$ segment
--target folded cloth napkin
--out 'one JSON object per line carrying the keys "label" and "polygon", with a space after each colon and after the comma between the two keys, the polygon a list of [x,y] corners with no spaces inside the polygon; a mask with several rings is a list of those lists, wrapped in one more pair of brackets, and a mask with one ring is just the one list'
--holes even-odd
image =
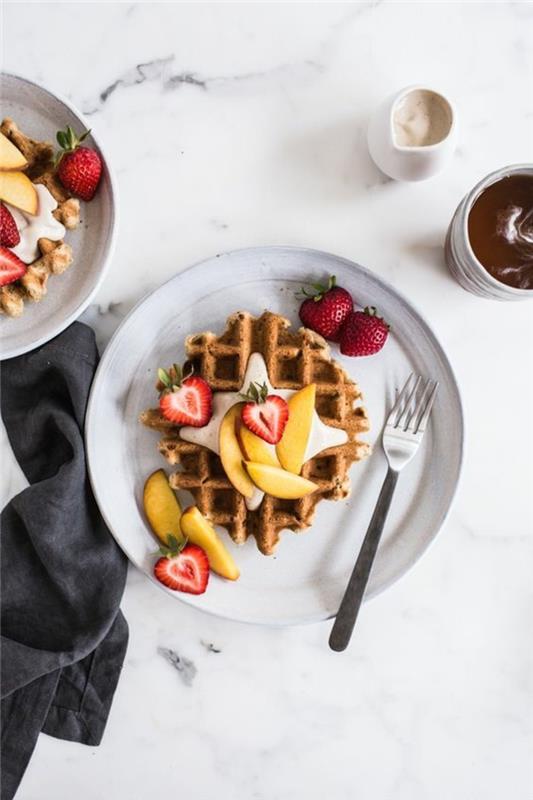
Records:
{"label": "folded cloth napkin", "polygon": [[1,411],[11,446],[30,486],[14,497],[1,514],[1,530],[2,678],[1,729],[2,800],[12,800],[41,731],[59,738],[94,745],[100,743],[127,647],[128,625],[119,609],[128,563],[104,524],[92,494],[86,468],[83,429],[89,391],[99,356],[92,329],[76,322],[59,336],[31,353],[3,362],[1,366]]}

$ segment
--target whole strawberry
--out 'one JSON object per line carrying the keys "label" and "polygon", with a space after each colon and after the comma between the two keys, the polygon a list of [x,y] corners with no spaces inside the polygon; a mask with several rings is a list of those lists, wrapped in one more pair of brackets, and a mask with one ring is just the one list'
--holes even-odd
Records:
{"label": "whole strawberry", "polygon": [[86,130],[79,138],[71,127],[67,126],[66,131],[59,131],[56,137],[61,149],[56,163],[59,180],[68,191],[86,201],[90,201],[94,196],[100,180],[102,171],[102,162],[98,153],[92,149],[80,145],[91,132]]}
{"label": "whole strawberry", "polygon": [[331,275],[327,287],[320,284],[312,284],[317,294],[311,295],[303,288],[301,292],[309,298],[302,302],[299,311],[300,318],[305,327],[309,328],[323,336],[324,338],[336,341],[341,327],[344,321],[353,309],[353,301],[351,295],[344,289],[336,285],[336,277]]}
{"label": "whole strawberry", "polygon": [[376,353],[382,349],[387,339],[389,331],[389,326],[382,318],[377,315],[375,307],[367,307],[363,310],[350,313],[343,325],[340,332],[340,349],[342,354],[349,356],[367,356]]}
{"label": "whole strawberry", "polygon": [[4,205],[0,203],[0,246],[11,248],[17,246],[20,241],[20,235],[13,217],[9,210]]}

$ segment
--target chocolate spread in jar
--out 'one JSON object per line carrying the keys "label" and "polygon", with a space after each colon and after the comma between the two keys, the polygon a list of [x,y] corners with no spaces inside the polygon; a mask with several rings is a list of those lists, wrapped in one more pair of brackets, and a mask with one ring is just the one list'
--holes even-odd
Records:
{"label": "chocolate spread in jar", "polygon": [[515,288],[524,289],[533,289],[533,176],[525,174],[515,174],[500,179],[483,190],[473,205],[468,216],[468,235],[473,252],[480,263],[495,279]]}

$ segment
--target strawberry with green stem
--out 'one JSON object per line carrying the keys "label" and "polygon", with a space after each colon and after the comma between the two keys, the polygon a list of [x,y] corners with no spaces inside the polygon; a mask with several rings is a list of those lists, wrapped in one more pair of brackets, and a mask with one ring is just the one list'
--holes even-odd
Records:
{"label": "strawberry with green stem", "polygon": [[301,291],[307,298],[302,303],[299,310],[299,315],[303,325],[318,333],[327,339],[337,341],[337,336],[344,321],[353,309],[353,301],[351,295],[343,288],[336,285],[336,276],[330,276],[327,286],[318,283],[311,286],[316,292],[311,294],[303,287]]}
{"label": "strawberry with green stem", "polygon": [[260,384],[252,381],[249,386],[248,392],[240,395],[247,401],[242,408],[241,415],[242,422],[252,432],[270,444],[276,444],[281,440],[289,415],[288,403],[280,395],[269,394],[266,383]]}
{"label": "strawberry with green stem", "polygon": [[187,539],[180,543],[171,533],[167,536],[168,547],[161,546],[158,551],[161,555],[154,565],[154,575],[159,582],[172,590],[196,594],[201,594],[205,592],[209,578],[209,562],[205,551],[199,546],[192,544],[188,544]]}
{"label": "strawberry with green stem", "polygon": [[362,311],[357,311],[350,314],[345,321],[340,332],[340,350],[343,355],[352,356],[366,356],[375,354],[382,349],[388,337],[390,327],[382,318],[378,316],[376,307],[367,307]]}
{"label": "strawberry with green stem", "polygon": [[184,376],[182,369],[175,363],[170,370],[159,369],[158,374],[160,394],[159,406],[162,414],[166,419],[179,426],[188,425],[195,427],[203,427],[208,423],[212,413],[212,392],[210,387],[204,379],[194,375],[192,371]]}
{"label": "strawberry with green stem", "polygon": [[61,149],[56,158],[56,166],[58,178],[64,187],[72,194],[77,196],[86,201],[92,200],[99,184],[102,172],[102,161],[98,153],[91,148],[81,145],[90,133],[90,130],[85,131],[81,136],[77,136],[72,127],[68,126],[64,131],[58,131],[56,137]]}

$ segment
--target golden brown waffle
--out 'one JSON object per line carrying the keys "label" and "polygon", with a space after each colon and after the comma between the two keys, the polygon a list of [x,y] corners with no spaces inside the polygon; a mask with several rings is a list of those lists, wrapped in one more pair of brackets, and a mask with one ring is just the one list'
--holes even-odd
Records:
{"label": "golden brown waffle", "polygon": [[325,424],[347,431],[349,442],[325,450],[304,464],[302,475],[317,484],[317,490],[307,497],[296,500],[281,500],[266,494],[258,510],[251,511],[246,508],[244,497],[233,488],[224,471],[219,456],[202,446],[185,442],[179,437],[179,429],[167,421],[157,409],[145,411],[140,417],[144,425],[166,433],[159,443],[159,450],[171,465],[179,465],[182,469],[170,476],[172,488],[188,490],[192,493],[201,512],[215,524],[225,527],[235,542],[242,543],[251,535],[255,536],[260,552],[272,555],[283,529],[298,531],[309,527],[313,520],[317,503],[323,499],[338,500],[347,496],[350,490],[349,467],[369,454],[370,446],[359,439],[359,435],[369,429],[367,413],[361,403],[361,392],[338,363],[331,359],[329,347],[322,337],[306,328],[290,331],[290,321],[280,316],[266,311],[258,319],[245,312],[237,312],[228,318],[226,330],[220,336],[207,332],[187,337],[185,345],[189,364],[208,382],[214,391],[238,391],[242,385],[249,357],[254,352],[260,352],[265,359],[270,381],[275,388],[297,390],[311,383],[316,383],[316,410]]}
{"label": "golden brown waffle", "polygon": [[[0,131],[22,152],[28,163],[24,171],[33,183],[45,185],[58,203],[58,207],[52,214],[69,230],[76,228],[80,220],[80,202],[69,195],[57,178],[53,166],[53,146],[49,143],[32,140],[20,131],[14,121],[6,117],[0,126]],[[55,242],[42,237],[38,243],[41,256],[28,266],[27,272],[20,280],[0,288],[0,311],[10,316],[20,316],[24,309],[24,303],[28,300],[39,302],[47,292],[47,283],[50,275],[58,275],[65,271],[72,263],[72,248],[62,240]]]}

